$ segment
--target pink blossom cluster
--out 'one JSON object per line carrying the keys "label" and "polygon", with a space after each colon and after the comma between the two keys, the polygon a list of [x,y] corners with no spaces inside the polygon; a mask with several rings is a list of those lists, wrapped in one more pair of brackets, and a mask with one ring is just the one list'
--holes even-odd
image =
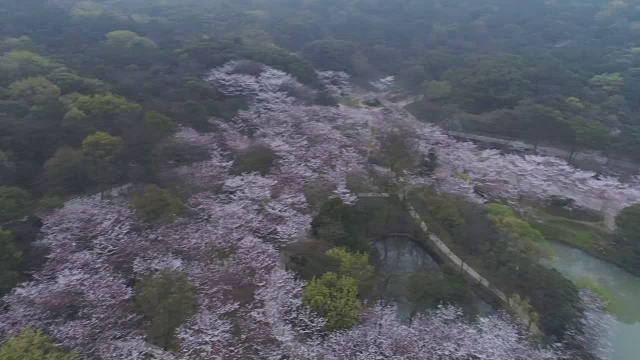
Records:
{"label": "pink blossom cluster", "polygon": [[350,77],[347,73],[339,71],[323,71],[321,72],[317,72],[318,78],[330,94],[334,96],[342,96],[351,94],[353,90]]}
{"label": "pink blossom cluster", "polygon": [[124,268],[133,261],[139,252],[144,250],[146,244],[134,235],[135,219],[130,209],[120,204],[108,204],[93,200],[75,203],[56,212],[47,218],[42,229],[42,241],[51,248],[49,259],[40,271],[34,274],[34,280],[21,284],[2,300],[8,309],[0,314],[0,334],[15,333],[27,326],[44,329],[49,332],[63,345],[77,350],[83,354],[102,353],[114,340],[137,336],[136,325],[139,321],[132,304],[132,291],[123,272]]}
{"label": "pink blossom cluster", "polygon": [[[441,129],[434,125],[418,121],[399,104],[385,100],[384,94],[379,94],[386,108],[380,110],[362,109],[349,109],[349,113],[359,112],[372,118],[368,123],[375,133],[383,133],[397,127],[416,136],[418,151],[425,155],[432,149],[436,150],[439,159],[437,172],[435,176],[436,183],[441,191],[456,194],[462,194],[475,201],[480,200],[474,191],[478,189],[490,196],[514,203],[523,198],[545,201],[551,196],[564,196],[574,199],[577,205],[604,214],[607,226],[614,227],[615,216],[626,207],[640,202],[640,185],[639,181],[622,182],[614,177],[597,175],[593,172],[579,169],[558,158],[547,156],[510,154],[490,149],[483,149],[471,142],[459,141],[445,134]],[[414,177],[413,182],[419,184],[414,174],[407,174]],[[378,111],[377,115],[370,116],[372,111]],[[356,117],[343,117],[348,121]]]}
{"label": "pink blossom cluster", "polygon": [[[298,199],[261,203],[268,197],[271,181],[251,175],[227,183],[224,194],[201,193],[191,198],[189,214],[170,224],[151,226],[137,222],[133,211],[124,200],[101,202],[96,200],[77,203],[57,211],[48,218],[42,230],[43,242],[50,246],[51,254],[43,269],[35,274],[33,281],[22,284],[2,300],[8,309],[0,314],[0,334],[16,333],[27,326],[44,329],[52,334],[60,343],[90,358],[127,359],[151,352],[170,356],[142,341],[144,322],[135,312],[131,281],[146,273],[167,269],[184,272],[198,289],[198,313],[178,330],[177,336],[181,341],[183,354],[187,359],[210,350],[214,354],[229,354],[225,358],[242,358],[252,353],[273,352],[274,341],[282,336],[283,328],[297,329],[296,320],[309,332],[321,320],[299,306],[303,284],[293,279],[292,275],[278,269],[280,260],[275,245],[292,241],[301,230],[306,230],[310,219],[291,223],[287,221],[289,208],[295,208]],[[238,325],[244,330],[239,338],[233,330]],[[269,318],[285,312],[291,318]]]}
{"label": "pink blossom cluster", "polygon": [[504,360],[556,359],[554,352],[536,349],[528,340],[526,335],[504,316],[494,316],[482,318],[475,322],[468,321],[463,318],[461,309],[450,306],[443,306],[428,314],[416,316],[409,324],[403,324],[398,320],[395,308],[381,305],[376,305],[367,310],[361,324],[345,332],[335,334],[322,343],[319,351],[322,359],[342,360],[389,359],[413,359],[418,360],[435,359],[448,360],[481,359]]}
{"label": "pink blossom cluster", "polygon": [[462,190],[469,194],[473,186],[477,186],[494,197],[514,202],[522,198],[546,201],[550,196],[559,195],[574,199],[578,205],[603,214],[611,227],[616,215],[626,207],[640,202],[640,189],[637,185],[621,183],[617,178],[603,176],[597,177],[595,173],[578,169],[557,158],[534,155],[525,155],[503,154],[496,150],[480,150],[475,145],[447,139],[438,146],[440,165],[437,176],[441,183],[448,184],[459,175],[464,175],[469,185]]}

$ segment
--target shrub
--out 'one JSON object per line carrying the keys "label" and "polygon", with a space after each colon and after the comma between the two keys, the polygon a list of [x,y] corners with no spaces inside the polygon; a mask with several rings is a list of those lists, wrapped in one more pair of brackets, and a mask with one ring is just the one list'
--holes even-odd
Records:
{"label": "shrub", "polygon": [[135,303],[138,311],[144,315],[148,321],[147,330],[147,337],[151,343],[161,347],[165,350],[178,348],[174,334],[175,330],[194,313],[196,302],[196,289],[194,285],[190,284],[184,274],[166,270],[156,274],[146,274],[135,286]]}
{"label": "shrub", "polygon": [[236,175],[240,175],[244,173],[248,173],[257,172],[264,176],[264,175],[268,174],[271,168],[278,157],[275,151],[264,145],[260,144],[255,144],[250,146],[243,152],[237,156],[230,170],[231,174]]}
{"label": "shrub", "polygon": [[336,330],[347,329],[356,324],[360,308],[360,303],[358,299],[358,288],[356,279],[345,276],[341,276],[332,272],[328,272],[321,277],[314,279],[306,286],[303,297],[303,304],[311,308],[327,319],[325,330],[329,331]]}
{"label": "shrub", "polygon": [[336,272],[340,269],[337,259],[333,258],[326,254],[332,244],[322,241],[302,241],[290,244],[282,250],[286,260],[286,266],[287,270],[293,271],[302,279],[308,281],[316,277],[320,277],[327,272]]}
{"label": "shrub", "polygon": [[8,338],[0,347],[0,360],[79,360],[78,356],[74,354],[66,352],[55,347],[51,338],[41,330],[35,330],[28,328],[17,335]]}
{"label": "shrub", "polygon": [[633,243],[636,247],[640,247],[640,204],[638,204],[625,208],[616,218],[616,225],[618,226],[619,230],[623,236]]}
{"label": "shrub", "polygon": [[138,218],[144,221],[162,221],[160,220],[171,222],[183,211],[183,205],[181,200],[170,193],[166,190],[161,188],[156,185],[147,185],[142,193],[134,196],[133,201]]}

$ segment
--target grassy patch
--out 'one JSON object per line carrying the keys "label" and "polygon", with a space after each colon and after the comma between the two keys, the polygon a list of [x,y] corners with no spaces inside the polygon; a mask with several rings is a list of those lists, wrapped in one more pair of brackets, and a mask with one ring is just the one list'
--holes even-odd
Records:
{"label": "grassy patch", "polygon": [[596,244],[601,245],[606,245],[606,241],[596,234],[593,229],[584,229],[578,224],[567,221],[559,220],[549,220],[542,223],[531,223],[532,227],[542,233],[545,238],[551,240],[555,240],[571,244],[571,245],[584,250],[591,250]]}
{"label": "grassy patch", "polygon": [[571,210],[564,207],[548,205],[540,210],[547,214],[554,216],[561,217],[572,220],[579,221],[597,223],[601,222],[604,218],[602,216],[594,212],[586,210],[581,209]]}
{"label": "grassy patch", "polygon": [[636,273],[629,260],[629,253],[631,250],[628,246],[620,245],[613,245],[616,235],[610,233],[598,223],[594,223],[572,219],[568,219],[546,213],[539,209],[536,214],[543,222],[531,222],[531,226],[542,233],[547,240],[555,240],[569,245],[584,251],[592,256],[614,264],[632,273]]}
{"label": "grassy patch", "polygon": [[546,239],[560,241],[588,252],[592,252],[596,249],[600,249],[611,250],[609,242],[612,236],[601,224],[602,218],[599,214],[585,210],[571,210],[557,206],[546,206],[534,210],[536,216],[541,221],[532,221],[531,226],[542,233]]}

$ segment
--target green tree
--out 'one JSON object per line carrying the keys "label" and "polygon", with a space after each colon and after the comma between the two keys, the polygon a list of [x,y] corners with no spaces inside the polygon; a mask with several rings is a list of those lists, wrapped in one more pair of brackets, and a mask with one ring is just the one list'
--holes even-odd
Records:
{"label": "green tree", "polygon": [[86,96],[82,96],[77,99],[74,104],[76,107],[92,117],[111,118],[123,114],[137,112],[141,111],[141,106],[132,101],[129,100],[124,97],[108,93]]}
{"label": "green tree", "polygon": [[597,121],[584,119],[585,118],[576,118],[570,123],[574,133],[574,147],[572,152],[572,156],[576,148],[590,148],[601,149],[610,143],[611,139],[610,130],[603,124]]}
{"label": "green tree", "polygon": [[155,48],[158,46],[152,40],[141,36],[134,32],[125,30],[116,30],[106,34],[106,45],[119,48],[126,48],[140,47],[148,49]]}
{"label": "green tree", "polygon": [[425,55],[421,62],[423,68],[426,72],[430,78],[439,79],[442,74],[455,63],[456,57],[451,54],[449,50],[445,47],[442,47],[434,49],[428,50]]}
{"label": "green tree", "polygon": [[0,56],[0,81],[12,82],[19,79],[33,76],[46,75],[54,69],[61,66],[60,65],[47,58],[41,56],[32,52],[24,50],[15,50]]}
{"label": "green tree", "polygon": [[81,140],[82,138],[91,133],[96,131],[96,126],[87,116],[85,112],[73,106],[65,113],[62,125],[65,132],[65,138],[67,138],[69,143],[74,143]]}
{"label": "green tree", "polygon": [[301,48],[304,44],[323,37],[323,32],[321,26],[314,21],[308,20],[313,17],[308,12],[306,14],[300,14],[296,16],[288,18],[276,24],[273,32],[279,44],[288,48],[295,49]]}
{"label": "green tree", "polygon": [[318,215],[312,220],[312,232],[315,237],[319,239],[324,240],[337,246],[343,246],[353,251],[367,251],[369,246],[367,241],[361,237],[358,231],[358,225],[356,215],[352,206],[346,204],[339,199],[334,198],[327,201],[322,205]]}
{"label": "green tree", "polygon": [[167,116],[155,111],[145,113],[144,126],[151,129],[159,130],[166,133],[174,133],[177,129],[177,124],[172,119]]}
{"label": "green tree", "polygon": [[109,85],[97,79],[90,78],[86,78],[70,72],[66,69],[61,69],[60,71],[55,71],[46,77],[51,81],[51,82],[59,87],[64,94],[76,92],[83,94],[103,93],[109,91]]}
{"label": "green tree", "polygon": [[0,228],[0,296],[4,295],[16,285],[19,279],[18,267],[21,263],[22,258],[22,254],[16,247],[13,241],[13,236],[11,232],[2,230]]}
{"label": "green tree", "polygon": [[576,325],[580,314],[579,305],[580,301],[578,290],[574,284],[557,271],[536,263],[521,266],[519,271],[512,273],[514,285],[513,291],[529,299],[530,304],[535,312],[539,315],[538,319],[542,331],[549,336],[554,336],[558,339],[562,339],[566,330]]}
{"label": "green tree", "polygon": [[64,195],[82,192],[90,182],[89,175],[89,167],[82,151],[66,147],[57,149],[55,156],[47,160],[44,165],[44,169],[42,177],[42,184],[45,191],[50,194],[57,195]]}
{"label": "green tree", "polygon": [[398,48],[381,45],[375,45],[366,51],[366,55],[369,62],[378,69],[387,73],[397,73],[402,68],[403,52]]}
{"label": "green tree", "polygon": [[34,43],[29,37],[25,36],[21,36],[17,38],[10,37],[0,41],[0,53],[2,53],[17,50],[25,50],[29,51],[35,48]]}
{"label": "green tree", "polygon": [[417,164],[417,155],[416,146],[409,133],[405,131],[396,130],[391,132],[382,138],[379,152],[377,158],[388,168],[398,176],[400,176],[403,172],[412,168]]}
{"label": "green tree", "polygon": [[453,90],[452,84],[448,81],[439,81],[433,80],[431,81],[426,81],[424,85],[425,91],[425,97],[430,100],[437,100],[446,98],[450,96]]}
{"label": "green tree", "polygon": [[358,299],[358,287],[356,279],[346,276],[341,276],[332,272],[327,272],[320,278],[313,279],[305,288],[302,304],[314,310],[320,315],[327,319],[325,330],[329,331],[336,330],[347,329],[356,324],[361,305]]}
{"label": "green tree", "polygon": [[431,217],[448,232],[453,235],[461,234],[465,226],[465,220],[458,206],[457,200],[451,197],[440,196],[431,190],[425,190],[422,195],[423,197],[423,205],[427,208],[430,217]]}
{"label": "green tree", "polygon": [[78,360],[81,358],[74,354],[55,347],[51,338],[41,330],[35,330],[28,328],[17,335],[8,338],[0,347],[0,360]]}
{"label": "green tree", "polygon": [[357,253],[348,251],[346,248],[337,247],[327,251],[326,255],[338,261],[339,265],[339,275],[350,277],[357,281],[359,292],[362,293],[372,285],[374,268],[369,263],[369,256],[365,253]]}
{"label": "green tree", "polygon": [[595,76],[589,79],[589,83],[594,86],[599,87],[608,92],[618,92],[624,85],[624,80],[623,76],[619,73],[603,73]]}
{"label": "green tree", "polygon": [[627,207],[620,212],[616,218],[616,224],[618,228],[619,233],[625,238],[640,249],[640,204],[637,204]]}
{"label": "green tree", "polygon": [[178,342],[174,335],[176,329],[194,313],[196,305],[196,287],[188,282],[186,275],[176,272],[166,270],[155,274],[148,274],[135,284],[135,303],[139,312],[144,315],[147,321],[147,337],[150,342],[166,350],[173,350],[177,348]]}
{"label": "green tree", "polygon": [[433,148],[431,148],[426,156],[423,153],[420,165],[420,174],[422,175],[429,176],[433,174],[437,168],[438,164],[438,156],[436,150]]}
{"label": "green tree", "polygon": [[489,204],[487,207],[488,217],[495,223],[499,230],[506,234],[512,239],[532,241],[542,241],[544,238],[540,232],[532,228],[529,223],[518,218],[511,208],[505,205],[499,204]]}
{"label": "green tree", "polygon": [[25,216],[30,212],[32,203],[30,194],[25,190],[15,187],[0,186],[0,221],[5,221],[14,220]]}
{"label": "green tree", "polygon": [[120,163],[120,157],[123,146],[123,141],[120,137],[116,137],[104,132],[96,132],[95,134],[87,136],[82,143],[82,152],[88,164],[90,177],[104,189],[108,185],[113,184],[118,179],[121,174]]}
{"label": "green tree", "polygon": [[136,103],[120,96],[107,93],[88,96],[82,96],[77,98],[72,105],[86,115],[86,119],[92,124],[93,128],[101,130],[110,129],[126,128],[132,126],[132,119],[142,111],[142,107]]}
{"label": "green tree", "polygon": [[155,185],[146,185],[143,193],[134,196],[133,201],[138,218],[144,221],[163,221],[172,222],[183,210],[183,205],[181,200],[177,197],[173,196],[170,192]]}
{"label": "green tree", "polygon": [[544,236],[537,230],[532,228],[529,223],[517,217],[515,213],[507,206],[499,204],[489,204],[487,207],[487,216],[493,223],[501,235],[501,239],[497,243],[496,247],[500,249],[501,253],[498,260],[499,270],[503,272],[517,271],[522,264],[527,264],[538,259],[543,253],[543,244]]}
{"label": "green tree", "polygon": [[339,272],[339,265],[337,260],[325,254],[331,247],[330,243],[323,241],[315,240],[313,241],[303,241],[292,243],[283,248],[282,252],[285,257],[285,261],[286,269],[295,272],[302,280],[309,281],[316,277],[320,277],[327,272]]}
{"label": "green tree", "polygon": [[447,72],[447,80],[452,82],[454,91],[453,96],[457,102],[461,104],[469,111],[477,114],[514,106],[526,96],[531,84],[526,75],[528,67],[524,58],[513,55],[497,56],[485,57],[474,63],[473,68],[454,72]]}
{"label": "green tree", "polygon": [[583,110],[585,107],[580,98],[574,97],[569,97],[565,99],[565,103],[569,105],[575,110]]}
{"label": "green tree", "polygon": [[75,17],[91,17],[93,18],[101,16],[107,12],[107,8],[104,4],[94,2],[86,1],[81,1],[76,3],[72,8],[70,13]]}
{"label": "green tree", "polygon": [[266,146],[261,144],[253,144],[244,151],[236,156],[236,158],[230,170],[232,174],[237,175],[245,173],[258,172],[263,176],[269,173],[270,169],[278,158],[277,154],[273,150]]}
{"label": "green tree", "polygon": [[157,175],[162,174],[166,174],[166,169],[175,167],[177,165],[184,165],[193,163],[197,161],[202,161],[208,158],[208,154],[206,149],[179,141],[171,137],[162,140],[154,146],[150,155],[150,159],[146,165],[147,165],[152,173]]}
{"label": "green tree", "polygon": [[53,84],[44,77],[32,77],[12,83],[9,87],[8,90],[9,95],[14,99],[19,101],[23,101],[29,104],[39,104],[47,102],[57,98],[61,95],[61,91],[59,87]]}
{"label": "green tree", "polygon": [[210,132],[213,128],[208,119],[208,112],[205,106],[200,102],[190,100],[174,105],[172,109],[172,113],[175,118],[188,119],[191,127],[200,132]]}
{"label": "green tree", "polygon": [[83,111],[75,107],[71,107],[65,115],[64,118],[64,124],[69,126],[76,127],[80,127],[83,123],[87,121],[87,114]]}
{"label": "green tree", "polygon": [[396,77],[398,84],[403,87],[410,91],[415,92],[419,92],[423,90],[423,86],[427,80],[428,76],[423,67],[418,65],[405,67],[400,71]]}
{"label": "green tree", "polygon": [[16,169],[16,165],[12,160],[11,162],[10,156],[6,153],[0,150],[0,184],[5,184],[12,183],[13,181]]}
{"label": "green tree", "polygon": [[310,60],[318,69],[326,70],[343,71],[353,73],[354,69],[353,58],[355,51],[353,44],[349,42],[337,40],[315,40],[304,45],[303,52],[306,58]]}
{"label": "green tree", "polygon": [[549,107],[528,101],[523,101],[513,110],[518,120],[518,127],[515,131],[517,135],[533,142],[536,147],[539,143],[544,141],[560,143],[564,143],[571,139],[572,132],[570,126],[567,125],[562,113]]}

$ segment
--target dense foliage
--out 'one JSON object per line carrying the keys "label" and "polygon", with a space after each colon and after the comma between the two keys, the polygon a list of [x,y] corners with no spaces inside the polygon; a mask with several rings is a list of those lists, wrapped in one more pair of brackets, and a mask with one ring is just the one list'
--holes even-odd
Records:
{"label": "dense foliage", "polygon": [[618,227],[618,232],[624,243],[630,245],[633,254],[629,254],[632,258],[629,262],[632,269],[636,271],[640,271],[640,204],[635,204],[637,205],[630,206],[622,210],[616,218],[616,223]]}
{"label": "dense foliage", "polygon": [[178,343],[175,337],[175,330],[193,315],[195,307],[196,288],[189,283],[185,275],[168,271],[164,271],[154,275],[148,274],[137,282],[135,288],[135,301],[138,311],[148,319],[147,332],[147,338],[149,342],[160,347],[165,350],[178,348]]}
{"label": "dense foliage", "polygon": [[40,330],[34,330],[27,328],[23,332],[8,339],[0,347],[0,359],[5,360],[76,360],[80,358],[76,355],[56,348],[53,343],[51,338],[45,334]]}
{"label": "dense foliage", "polygon": [[172,222],[183,210],[183,205],[181,200],[166,190],[161,188],[156,185],[147,185],[142,193],[138,194],[133,197],[133,201],[138,218],[144,221],[159,221]]}

